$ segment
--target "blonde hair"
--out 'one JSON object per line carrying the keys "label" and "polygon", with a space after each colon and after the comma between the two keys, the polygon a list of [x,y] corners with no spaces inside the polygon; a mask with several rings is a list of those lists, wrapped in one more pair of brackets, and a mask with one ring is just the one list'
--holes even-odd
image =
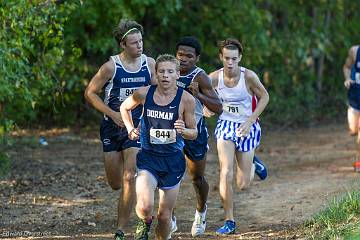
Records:
{"label": "blonde hair", "polygon": [[155,70],[157,70],[159,63],[166,62],[171,62],[175,64],[176,66],[176,70],[179,71],[180,69],[180,63],[173,55],[169,54],[162,54],[157,57],[155,66]]}

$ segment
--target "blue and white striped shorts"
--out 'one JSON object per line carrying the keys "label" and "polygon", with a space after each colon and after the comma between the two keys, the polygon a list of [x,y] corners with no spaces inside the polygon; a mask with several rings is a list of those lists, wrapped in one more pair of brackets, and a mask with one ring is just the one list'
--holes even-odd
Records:
{"label": "blue and white striped shorts", "polygon": [[233,122],[231,121],[218,119],[216,127],[215,130],[215,135],[217,139],[221,139],[233,141],[235,145],[237,151],[243,152],[247,152],[255,148],[260,144],[261,136],[261,128],[259,123],[255,122],[252,126],[252,128],[249,135],[245,138],[241,138],[236,136],[236,129],[242,124],[240,123]]}

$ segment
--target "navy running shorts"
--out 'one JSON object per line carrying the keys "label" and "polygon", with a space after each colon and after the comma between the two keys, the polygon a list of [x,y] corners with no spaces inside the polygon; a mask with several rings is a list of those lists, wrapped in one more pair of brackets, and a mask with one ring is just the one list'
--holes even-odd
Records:
{"label": "navy running shorts", "polygon": [[190,160],[195,161],[199,161],[204,159],[208,149],[208,140],[209,136],[204,118],[202,118],[197,125],[198,135],[196,139],[194,140],[188,140],[184,139],[185,146],[184,147],[184,153]]}
{"label": "navy running shorts", "polygon": [[157,181],[157,187],[164,190],[173,188],[177,186],[181,181],[184,175],[186,169],[186,165],[184,156],[182,152],[180,151],[172,153],[169,155],[161,155],[142,149],[138,152],[136,161],[137,167],[137,171],[146,171],[150,173]]}
{"label": "navy running shorts", "polygon": [[360,111],[360,84],[351,84],[349,89],[348,92],[348,101],[350,106],[356,110]]}
{"label": "navy running shorts", "polygon": [[[102,142],[103,148],[103,152],[109,152],[116,151],[118,152],[131,147],[135,147],[140,148],[140,140],[130,140],[128,137],[128,133],[126,127],[120,127],[116,124],[109,118],[108,120],[104,119],[103,120],[100,127],[100,138]],[[138,121],[134,121],[134,125],[136,126],[138,125]]]}

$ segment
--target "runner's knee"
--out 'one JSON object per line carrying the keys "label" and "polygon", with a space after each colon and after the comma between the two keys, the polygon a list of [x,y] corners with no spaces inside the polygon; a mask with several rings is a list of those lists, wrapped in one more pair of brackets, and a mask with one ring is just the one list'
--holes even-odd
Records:
{"label": "runner's knee", "polygon": [[355,128],[349,127],[349,133],[351,136],[355,136],[359,134],[358,133],[359,129]]}
{"label": "runner's knee", "polygon": [[221,170],[220,173],[220,177],[221,179],[225,179],[227,181],[232,181],[233,177],[233,171],[228,169],[224,169],[226,170]]}
{"label": "runner's knee", "polygon": [[247,180],[246,178],[242,176],[243,177],[238,177],[236,181],[237,185],[237,186],[239,189],[240,190],[247,188],[250,184],[251,180],[250,182],[250,176]]}
{"label": "runner's knee", "polygon": [[350,136],[356,136],[358,133],[350,130],[349,132]]}
{"label": "runner's knee", "polygon": [[191,178],[192,183],[196,185],[203,185],[201,184],[206,183],[206,179],[205,178],[203,175],[192,175]]}
{"label": "runner's knee", "polygon": [[135,178],[136,172],[134,171],[124,171],[123,178],[123,182],[126,183],[131,183],[135,182]]}
{"label": "runner's knee", "polygon": [[148,203],[142,201],[138,201],[136,205],[136,209],[138,213],[139,212],[142,216],[150,216],[152,212],[152,208],[153,206],[149,203]]}
{"label": "runner's knee", "polygon": [[118,161],[118,157],[116,154],[112,153],[106,153],[104,156],[104,161],[106,177],[108,183],[110,187],[114,190],[119,190],[121,187],[121,170],[117,163]]}
{"label": "runner's knee", "polygon": [[157,217],[158,221],[163,223],[169,221],[171,217],[171,211],[165,210],[161,210],[157,215]]}
{"label": "runner's knee", "polygon": [[245,182],[246,181],[243,181],[242,177],[240,181],[238,178],[237,182],[237,186],[239,190],[241,190],[245,188],[246,187]]}
{"label": "runner's knee", "polygon": [[121,188],[121,184],[120,182],[113,179],[108,179],[108,183],[110,187],[114,190],[119,190]]}

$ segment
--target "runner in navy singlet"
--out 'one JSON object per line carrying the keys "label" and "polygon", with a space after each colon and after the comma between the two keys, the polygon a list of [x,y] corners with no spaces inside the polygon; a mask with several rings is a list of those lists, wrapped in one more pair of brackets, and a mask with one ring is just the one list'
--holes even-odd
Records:
{"label": "runner in navy singlet", "polygon": [[[139,219],[135,235],[135,239],[148,239],[148,234],[152,220],[152,213],[154,205],[154,195],[157,188],[159,189],[159,204],[157,216],[158,222],[156,229],[156,239],[168,239],[170,234],[172,212],[179,191],[180,183],[185,171],[186,166],[183,153],[184,139],[192,140],[197,138],[197,131],[194,113],[195,105],[195,100],[190,94],[182,89],[177,87],[176,81],[179,77],[179,63],[174,56],[166,54],[159,56],[156,62],[156,74],[158,82],[158,86],[143,87],[138,90],[121,105],[121,113],[130,139],[140,139],[141,143],[141,149],[137,156],[137,166],[136,191],[137,197],[136,212]],[[130,112],[143,103],[143,114],[140,127],[136,128]]]}
{"label": "runner in navy singlet", "polygon": [[[177,82],[177,85],[192,94],[195,98],[195,114],[198,133],[198,137],[194,140],[185,140],[184,152],[187,164],[188,173],[196,193],[197,203],[194,219],[191,230],[192,236],[196,236],[204,234],[206,226],[206,217],[207,207],[206,203],[209,190],[209,186],[205,178],[206,155],[208,148],[208,132],[203,112],[204,105],[210,110],[220,115],[222,111],[222,106],[220,100],[211,85],[210,79],[204,70],[197,66],[196,65],[199,60],[201,52],[201,46],[199,42],[195,37],[187,36],[188,37],[183,37],[176,43],[176,57],[180,63],[180,77]],[[172,231],[177,230],[175,214],[172,220]]]}
{"label": "runner in navy singlet", "polygon": [[349,130],[351,135],[357,136],[357,153],[356,160],[360,160],[360,136],[359,132],[360,124],[360,46],[356,45],[351,47],[348,53],[348,56],[345,63],[343,67],[344,78],[345,78],[344,84],[348,91],[348,104],[349,104],[347,113]]}
{"label": "runner in navy singlet", "polygon": [[[100,135],[103,147],[104,157],[104,163],[107,180],[112,189],[117,190],[122,188],[119,199],[118,207],[117,230],[115,234],[115,239],[118,240],[124,239],[123,227],[127,222],[135,201],[135,184],[136,162],[136,155],[140,147],[139,141],[129,139],[120,114],[120,106],[125,99],[132,95],[134,91],[140,87],[149,85],[156,81],[153,77],[155,62],[153,58],[148,57],[143,54],[143,43],[142,39],[143,27],[135,21],[129,20],[121,20],[118,26],[114,32],[114,36],[122,51],[118,54],[110,57],[110,60],[103,64],[97,73],[91,80],[85,92],[85,96],[88,102],[92,104],[96,109],[105,115],[100,127]],[[136,127],[140,120],[142,108],[140,106],[131,113]],[[104,91],[104,99],[102,100],[99,95],[102,88]]]}

